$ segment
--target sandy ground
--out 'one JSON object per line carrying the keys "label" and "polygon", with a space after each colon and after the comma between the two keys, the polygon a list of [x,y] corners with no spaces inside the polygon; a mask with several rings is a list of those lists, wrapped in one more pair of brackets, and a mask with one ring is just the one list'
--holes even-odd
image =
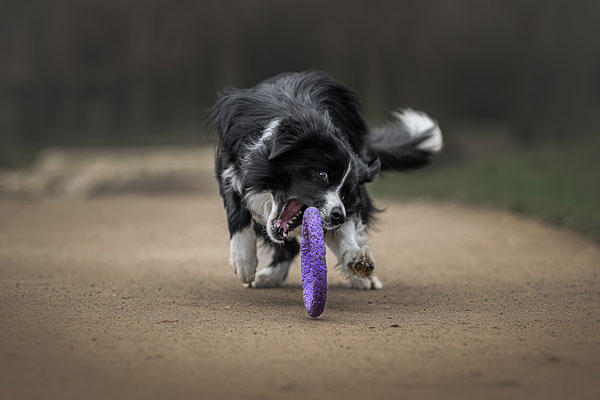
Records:
{"label": "sandy ground", "polygon": [[600,251],[591,242],[575,234],[501,213],[452,205],[419,203],[391,204],[371,238],[379,275],[385,286],[381,291],[357,291],[346,288],[330,263],[330,289],[326,310],[318,320],[310,319],[303,309],[299,267],[296,263],[284,288],[261,290],[243,288],[227,266],[227,235],[223,210],[215,190],[175,195],[124,195],[87,199],[0,200],[0,399],[201,398],[288,399],[313,398],[598,398],[600,391]]}

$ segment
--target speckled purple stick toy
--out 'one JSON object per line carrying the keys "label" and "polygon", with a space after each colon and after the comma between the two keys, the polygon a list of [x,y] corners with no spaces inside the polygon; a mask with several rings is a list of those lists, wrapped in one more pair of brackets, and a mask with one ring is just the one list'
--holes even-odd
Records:
{"label": "speckled purple stick toy", "polygon": [[324,311],[327,295],[327,277],[326,254],[324,242],[324,235],[319,210],[314,207],[310,207],[304,211],[303,217],[301,251],[301,268],[303,287],[303,298],[305,307],[309,316],[316,318]]}

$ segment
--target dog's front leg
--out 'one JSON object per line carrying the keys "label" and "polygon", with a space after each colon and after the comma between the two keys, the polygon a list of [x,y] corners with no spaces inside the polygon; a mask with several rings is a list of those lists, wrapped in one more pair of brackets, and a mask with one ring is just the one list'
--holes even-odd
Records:
{"label": "dog's front leg", "polygon": [[254,281],[256,268],[258,263],[256,239],[256,235],[251,225],[233,234],[230,240],[230,256],[229,260],[231,268],[238,277],[243,283],[250,283]]}
{"label": "dog's front leg", "polygon": [[254,281],[256,268],[258,263],[257,252],[257,238],[253,228],[251,215],[247,209],[243,206],[237,193],[228,192],[225,197],[225,205],[227,213],[228,226],[230,234],[230,256],[229,260],[231,268],[241,281],[248,284]]}
{"label": "dog's front leg", "polygon": [[342,273],[348,277],[351,286],[358,289],[382,289],[382,284],[374,273],[375,265],[375,260],[370,250],[368,243],[368,238],[365,226],[358,217],[348,219],[338,230],[326,234],[325,238],[327,246],[332,250],[337,257]]}

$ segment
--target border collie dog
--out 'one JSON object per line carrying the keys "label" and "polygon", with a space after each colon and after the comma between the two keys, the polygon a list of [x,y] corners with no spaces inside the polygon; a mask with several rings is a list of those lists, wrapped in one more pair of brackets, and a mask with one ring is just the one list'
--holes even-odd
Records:
{"label": "border collie dog", "polygon": [[[303,211],[311,205],[320,211],[327,246],[337,256],[340,270],[348,279],[352,287],[362,289],[380,289],[382,284],[375,274],[375,259],[369,248],[368,231],[376,210],[364,185],[374,180],[380,170],[411,170],[427,164],[442,147],[442,135],[438,124],[423,113],[407,109],[394,114],[394,119],[385,125],[374,129],[369,129],[356,93],[321,71],[282,74],[266,80],[249,89],[226,89],[209,112],[209,122],[218,133],[215,167],[216,178],[226,211],[230,238],[230,266],[244,284],[258,288],[278,286],[286,279],[290,265],[300,248],[297,238],[301,233]],[[273,250],[272,263],[257,272],[257,240],[260,236]]]}

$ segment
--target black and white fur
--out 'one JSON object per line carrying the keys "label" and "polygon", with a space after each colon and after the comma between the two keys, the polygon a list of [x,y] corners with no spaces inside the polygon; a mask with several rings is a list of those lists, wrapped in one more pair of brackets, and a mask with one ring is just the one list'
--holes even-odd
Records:
{"label": "black and white fur", "polygon": [[[310,205],[318,208],[323,222],[326,244],[338,259],[341,272],[347,276],[352,287],[363,289],[379,289],[383,285],[374,273],[375,259],[370,251],[367,232],[376,211],[364,185],[374,180],[380,170],[411,170],[427,164],[442,147],[442,135],[437,123],[423,113],[407,109],[394,114],[394,121],[369,131],[356,93],[324,73],[311,71],[307,72],[282,74],[262,82],[250,89],[227,89],[211,109],[209,121],[218,132],[219,138],[216,153],[215,172],[226,211],[230,238],[230,265],[241,281],[253,287],[275,287],[285,280],[291,263],[300,251],[298,240],[303,210]],[[272,263],[257,272],[257,237],[261,237],[273,250]]]}

